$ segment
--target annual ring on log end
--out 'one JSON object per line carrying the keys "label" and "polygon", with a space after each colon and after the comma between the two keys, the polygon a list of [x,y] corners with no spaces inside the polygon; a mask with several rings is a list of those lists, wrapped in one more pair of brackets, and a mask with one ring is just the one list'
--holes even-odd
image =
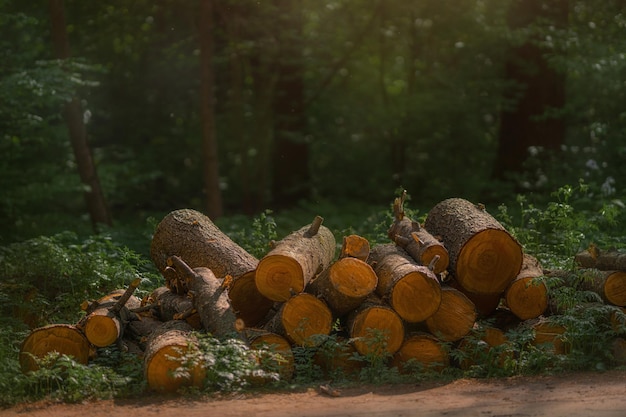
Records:
{"label": "annual ring on log end", "polygon": [[508,307],[516,316],[522,320],[526,320],[536,318],[545,312],[548,306],[548,291],[544,282],[535,282],[536,277],[524,277],[519,278],[512,282],[505,292],[505,300]]}
{"label": "annual ring on log end", "polygon": [[392,363],[402,372],[410,371],[411,367],[406,365],[411,361],[415,361],[416,363],[428,368],[435,370],[440,370],[449,365],[449,357],[442,345],[435,337],[429,334],[417,334],[409,337],[405,340],[400,348],[393,358]]}
{"label": "annual ring on log end", "polygon": [[390,300],[391,305],[401,318],[411,323],[415,323],[425,320],[437,311],[441,302],[441,289],[440,285],[437,281],[418,272],[412,272],[402,277],[395,285]]}
{"label": "annual ring on log end", "polygon": [[447,269],[449,265],[449,254],[447,250],[442,246],[436,245],[432,245],[424,250],[422,257],[421,264],[428,266],[437,255],[439,256],[439,260],[435,264],[433,269],[433,273],[437,274],[441,273]]}
{"label": "annual ring on log end", "polygon": [[617,271],[608,276],[605,282],[604,286],[604,290],[607,301],[614,305],[622,307],[626,306],[626,272],[621,271]]}
{"label": "annual ring on log end", "polygon": [[400,317],[393,309],[381,306],[373,306],[364,311],[355,321],[350,333],[351,337],[355,338],[354,344],[355,348],[360,354],[365,355],[372,353],[376,353],[381,348],[376,339],[377,337],[376,331],[380,331],[385,340],[385,350],[390,354],[395,354],[400,348],[404,340],[404,326]]}
{"label": "annual ring on log end", "polygon": [[19,361],[21,368],[24,373],[38,369],[38,365],[33,357],[41,358],[54,351],[73,357],[78,363],[87,364],[89,358],[90,348],[89,342],[82,332],[76,326],[63,324],[52,324],[33,330],[25,339],[22,344],[19,357]]}
{"label": "annual ring on log end", "polygon": [[121,325],[118,319],[111,314],[93,314],[89,316],[85,325],[84,331],[89,341],[97,347],[105,347],[115,343],[121,332]]}
{"label": "annual ring on log end", "polygon": [[291,258],[278,255],[268,255],[261,260],[257,268],[255,280],[257,288],[261,294],[274,301],[287,301],[292,295],[300,293],[304,290],[305,283],[302,267],[298,262]]}
{"label": "annual ring on log end", "polygon": [[295,344],[310,347],[318,345],[324,340],[320,339],[314,337],[318,335],[329,335],[331,330],[333,321],[332,313],[325,303],[311,294],[302,293],[293,297],[285,303],[282,318],[282,324],[285,330],[286,336]]}
{"label": "annual ring on log end", "polygon": [[185,345],[167,345],[158,350],[151,358],[147,365],[145,372],[148,385],[155,390],[163,392],[174,392],[183,386],[191,386],[200,387],[206,374],[205,368],[202,365],[198,364],[189,368],[185,367],[186,373],[175,372],[184,366],[184,356],[189,353],[189,346]]}
{"label": "annual ring on log end", "polygon": [[[334,287],[339,293],[354,297],[365,297],[375,290],[377,283],[376,276],[369,265],[362,261],[356,258],[348,258],[342,259],[334,264],[330,270],[330,279]],[[368,276],[374,279],[367,280]]]}
{"label": "annual ring on log end", "polygon": [[457,280],[461,286],[468,291],[480,294],[503,292],[520,271],[523,259],[523,252],[520,245],[505,231],[496,229],[487,229],[478,233],[468,240],[460,251],[455,268]]}

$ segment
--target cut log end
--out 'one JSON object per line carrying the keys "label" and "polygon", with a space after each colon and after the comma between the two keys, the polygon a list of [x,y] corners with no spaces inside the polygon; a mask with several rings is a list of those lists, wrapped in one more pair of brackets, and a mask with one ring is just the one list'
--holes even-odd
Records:
{"label": "cut log end", "polygon": [[342,258],[330,267],[330,281],[335,289],[340,293],[350,297],[356,298],[365,297],[372,293],[375,289],[377,284],[377,278],[372,268],[365,262],[356,258]]}
{"label": "cut log end", "polygon": [[539,281],[534,277],[520,277],[511,283],[505,292],[505,301],[507,306],[511,311],[515,315],[522,320],[526,320],[536,318],[545,312],[548,306],[549,300],[547,287],[543,281]]}
{"label": "cut log end", "polygon": [[[277,334],[268,332],[260,332],[248,338],[250,348],[260,352],[260,361],[265,370],[277,372],[283,380],[291,380],[295,369],[295,361],[292,349],[288,340]],[[266,357],[265,352],[268,352],[275,356]]]}
{"label": "cut log end", "polygon": [[[449,254],[444,246],[432,245],[427,248],[424,251],[421,258],[421,264],[429,266],[433,263],[433,267],[432,270],[435,274],[439,274],[443,272],[448,268],[449,264]],[[438,255],[440,259],[435,259]]]}
{"label": "cut log end", "polygon": [[403,342],[405,333],[402,320],[398,314],[392,309],[386,306],[380,305],[370,306],[360,311],[356,312],[349,330],[350,337],[354,339],[354,345],[356,350],[362,355],[375,354],[380,354],[384,351],[390,354],[395,354],[399,349]]}
{"label": "cut log end", "polygon": [[614,305],[623,307],[626,306],[626,272],[621,271],[617,271],[610,274],[606,279],[604,285],[604,295],[608,302]]}
{"label": "cut log end", "polygon": [[21,368],[24,373],[31,371],[37,370],[38,366],[35,358],[41,358],[52,352],[71,356],[78,362],[82,364],[87,364],[91,350],[89,342],[80,329],[73,325],[61,324],[52,324],[33,330],[26,338],[23,342],[20,350],[19,361]]}
{"label": "cut log end", "polygon": [[97,347],[105,347],[115,343],[121,334],[122,326],[119,318],[110,312],[106,312],[96,311],[86,318],[83,330],[88,340]]}
{"label": "cut log end", "polygon": [[438,339],[431,335],[425,333],[423,334],[415,334],[410,336],[405,340],[400,348],[393,358],[392,364],[397,367],[400,372],[406,372],[411,371],[414,366],[418,365],[428,369],[436,370],[440,370],[449,365],[449,357],[447,352]]}
{"label": "cut log end", "polygon": [[261,294],[258,290],[255,283],[255,272],[250,272],[233,281],[229,289],[228,293],[232,308],[238,318],[242,320],[247,326],[255,326],[264,319],[273,306],[273,301]]}
{"label": "cut log end", "polygon": [[331,311],[325,303],[311,294],[302,293],[291,298],[284,304],[281,318],[281,322],[286,334],[287,338],[295,344],[303,346],[315,346],[322,342],[315,337],[321,335],[328,335],[332,329],[333,317]]}
{"label": "cut log end", "polygon": [[477,316],[475,306],[471,300],[462,292],[450,287],[442,288],[442,300],[439,308],[435,314],[428,318],[425,322],[429,331],[443,341],[448,341],[453,342],[459,340],[468,334],[472,329],[475,323]]}
{"label": "cut log end", "polygon": [[303,292],[305,285],[304,275],[301,265],[293,259],[289,257],[280,255],[268,255],[260,261],[257,269],[255,278],[256,286],[260,293],[269,299],[275,301],[287,301],[292,295]]}
{"label": "cut log end", "polygon": [[156,391],[163,392],[175,392],[182,387],[187,386],[192,386],[199,387],[202,385],[206,372],[203,366],[199,365],[193,366],[185,372],[179,372],[185,365],[185,361],[184,357],[190,352],[190,346],[185,340],[181,343],[167,345],[154,352],[149,361],[145,367],[145,375],[148,386]]}
{"label": "cut log end", "polygon": [[503,292],[509,284],[518,274],[522,266],[523,254],[521,247],[505,230],[487,229],[476,234],[465,244],[458,257],[456,265],[456,278],[461,286],[471,292],[482,294]]}
{"label": "cut log end", "polygon": [[441,288],[439,282],[421,272],[411,272],[396,282],[390,295],[389,303],[401,318],[411,323],[419,322],[425,320],[437,311],[441,302]]}

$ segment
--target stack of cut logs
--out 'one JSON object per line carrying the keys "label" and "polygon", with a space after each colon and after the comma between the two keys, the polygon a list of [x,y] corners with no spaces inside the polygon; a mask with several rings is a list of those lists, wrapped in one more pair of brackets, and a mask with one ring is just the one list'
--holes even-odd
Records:
{"label": "stack of cut logs", "polygon": [[[200,363],[184,375],[175,372],[188,352],[198,349],[196,332],[207,332],[218,338],[236,336],[248,343],[252,351],[268,345],[283,359],[277,364],[283,379],[290,379],[294,372],[293,346],[303,346],[325,351],[326,336],[333,334],[340,340],[350,340],[329,353],[317,355],[316,363],[328,373],[339,368],[346,372],[358,371],[360,362],[348,359],[356,353],[366,356],[386,354],[400,371],[411,369],[405,364],[413,362],[429,367],[442,367],[451,364],[442,342],[454,343],[461,348],[480,339],[482,346],[493,347],[507,342],[505,331],[514,326],[533,326],[536,343],[549,343],[557,353],[566,353],[567,347],[559,338],[567,329],[550,321],[548,290],[542,278],[546,275],[536,258],[524,253],[516,239],[481,206],[459,198],[446,199],[431,209],[422,225],[404,215],[405,193],[394,201],[394,221],[388,230],[389,242],[371,247],[367,239],[357,235],[344,236],[340,247],[332,233],[317,216],[312,223],[271,244],[268,253],[259,261],[219,230],[211,220],[195,210],[183,209],[171,212],[159,224],[151,241],[151,258],[166,282],[141,301],[132,294],[140,280],[133,282],[130,287],[83,306],[86,315],[77,325],[51,325],[34,330],[23,343],[20,359],[24,372],[37,368],[33,358],[54,350],[74,356],[78,361],[87,363],[95,348],[118,343],[137,347],[143,356],[148,385],[155,390],[173,391],[184,385],[200,385],[207,369]],[[626,271],[626,257],[587,251],[576,256],[580,266],[591,270],[586,289],[597,291],[608,304],[626,307]],[[494,324],[486,327],[480,319],[489,317]],[[619,338],[620,352],[626,351],[625,342]],[[456,365],[469,366],[471,358]]]}

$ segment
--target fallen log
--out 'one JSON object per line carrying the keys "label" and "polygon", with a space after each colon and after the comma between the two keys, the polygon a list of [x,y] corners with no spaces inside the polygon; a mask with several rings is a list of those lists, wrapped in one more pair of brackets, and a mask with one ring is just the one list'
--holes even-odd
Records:
{"label": "fallen log", "polygon": [[137,277],[130,285],[127,290],[117,290],[107,295],[88,305],[86,309],[86,315],[77,325],[83,332],[91,344],[97,347],[105,347],[111,345],[121,338],[123,334],[124,328],[131,318],[131,314],[129,310],[140,306],[141,302],[139,298],[132,295],[135,290],[140,284],[141,280]]}
{"label": "fallen log", "polygon": [[182,209],[171,212],[165,216],[157,226],[151,241],[150,252],[151,260],[162,274],[168,265],[167,260],[172,256],[177,256],[184,260],[191,268],[205,267],[211,270],[216,277],[222,279],[228,276],[236,278],[257,268],[258,260],[233,241],[225,234],[205,215],[197,211],[189,209]]}
{"label": "fallen log", "polygon": [[504,298],[506,306],[518,317],[522,320],[526,320],[536,318],[543,314],[547,309],[549,300],[548,295],[548,290],[544,280],[540,277],[544,276],[543,269],[536,258],[528,254],[524,254],[522,267],[520,272],[514,280],[509,285],[504,293]]}
{"label": "fallen log", "polygon": [[322,224],[323,219],[317,215],[312,224],[293,232],[275,244],[271,250],[260,261],[256,270],[255,282],[260,293],[271,300],[282,302],[286,301],[293,295],[303,292],[307,284],[318,274],[330,266],[335,257],[336,242],[332,232]]}
{"label": "fallen log", "polygon": [[378,278],[378,283],[376,291],[394,310],[401,318],[410,323],[423,321],[436,312],[441,302],[441,286],[435,275],[428,267],[420,265],[401,248],[394,244],[381,244],[372,248],[369,260]]}
{"label": "fallen log", "polygon": [[187,287],[192,298],[193,305],[200,317],[200,320],[204,329],[216,337],[222,337],[234,334],[237,330],[235,325],[237,318],[230,304],[227,293],[222,281],[218,280],[210,269],[202,267],[191,269],[179,256],[172,256],[169,260],[179,274],[184,277]]}
{"label": "fallen log", "polygon": [[36,358],[42,358],[53,351],[63,355],[72,356],[76,362],[86,365],[92,352],[91,345],[79,327],[69,324],[51,324],[32,330],[22,343],[20,348],[19,357],[19,361],[22,372],[25,373],[39,369]]}
{"label": "fallen log", "polygon": [[325,302],[310,294],[306,293],[300,293],[290,298],[281,304],[277,312],[264,327],[265,330],[286,337],[292,344],[309,347],[316,346],[323,342],[322,336],[326,336],[330,334],[333,322],[333,315]]}
{"label": "fallen log", "polygon": [[378,282],[378,278],[371,266],[361,259],[349,257],[345,257],[337,260],[310,282],[305,289],[305,291],[323,299],[331,309],[334,314],[339,317],[345,315],[359,306],[376,288]]}
{"label": "fallen log", "polygon": [[395,243],[404,249],[418,264],[422,265],[431,266],[431,270],[437,275],[443,272],[448,268],[449,262],[449,256],[448,251],[441,242],[434,237],[431,233],[417,222],[406,217],[403,206],[407,191],[403,191],[402,197],[394,199],[393,210],[395,219],[388,231],[388,237]]}
{"label": "fallen log", "polygon": [[626,271],[620,271],[600,270],[594,269],[588,269],[580,272],[582,280],[581,281],[580,289],[595,292],[607,303],[621,307],[626,307]]}
{"label": "fallen log", "polygon": [[417,366],[423,369],[435,370],[440,371],[449,365],[449,356],[441,341],[431,334],[420,332],[413,332],[407,336],[400,348],[395,354],[392,361],[392,366],[396,366],[400,372],[405,373],[415,371]]}
{"label": "fallen log", "polygon": [[466,200],[458,198],[450,198],[439,203],[432,208],[426,218],[424,227],[432,234],[440,237],[449,252],[450,260],[450,269],[455,278],[463,288],[473,293],[482,294],[493,294],[503,292],[520,271],[523,258],[522,248],[515,238],[508,233],[503,226],[480,205],[475,205]]}
{"label": "fallen log", "polygon": [[183,387],[201,387],[206,374],[205,365],[201,359],[200,351],[197,341],[192,334],[192,328],[185,321],[174,320],[164,323],[149,336],[146,346],[144,360],[144,373],[148,386],[155,391],[164,392],[174,392]]}
{"label": "fallen log", "polygon": [[147,342],[151,334],[152,334],[163,325],[164,322],[156,318],[149,316],[138,316],[138,319],[128,323],[124,333],[124,341],[127,342],[129,341],[136,344],[141,351],[145,351]]}
{"label": "fallen log", "polygon": [[357,352],[365,356],[370,355],[380,356],[384,354],[392,355],[398,351],[404,340],[405,334],[404,324],[400,316],[389,306],[384,304],[382,300],[377,297],[371,296],[349,315],[346,321],[346,328]]}
{"label": "fallen log", "polygon": [[467,335],[472,329],[477,318],[477,313],[474,305],[470,299],[460,291],[448,286],[442,286],[442,298],[438,310],[424,321],[430,333],[434,335],[442,341],[451,342],[458,341]]}
{"label": "fallen log", "polygon": [[157,288],[151,292],[150,297],[157,311],[157,315],[161,321],[179,320],[183,320],[190,324],[192,328],[198,330],[202,328],[202,324],[198,313],[194,307],[193,302],[190,296],[178,294],[173,292],[168,288],[163,286]]}
{"label": "fallen log", "polygon": [[578,252],[574,258],[576,264],[582,268],[590,268],[607,271],[626,271],[626,253],[613,250],[601,250],[596,246],[592,244],[588,249]]}

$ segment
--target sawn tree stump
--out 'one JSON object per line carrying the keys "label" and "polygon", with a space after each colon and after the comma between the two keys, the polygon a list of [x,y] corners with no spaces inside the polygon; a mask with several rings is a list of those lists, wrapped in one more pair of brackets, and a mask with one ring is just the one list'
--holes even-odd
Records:
{"label": "sawn tree stump", "polygon": [[377,294],[387,302],[401,318],[410,323],[423,321],[436,312],[441,302],[441,287],[435,275],[428,267],[420,265],[401,248],[394,244],[382,244],[374,247],[371,251],[369,261],[372,265],[378,277]]}
{"label": "sawn tree stump", "polygon": [[494,294],[503,292],[510,283],[518,274],[521,268],[523,257],[522,247],[504,228],[498,221],[485,211],[484,207],[475,205],[466,200],[458,198],[450,198],[439,203],[428,213],[425,223],[425,228],[434,235],[440,237],[449,252],[450,258],[450,269],[458,283],[469,292],[480,294]]}
{"label": "sawn tree stump", "polygon": [[281,302],[286,301],[293,295],[303,292],[307,284],[318,274],[330,266],[335,257],[336,242],[332,232],[322,224],[323,219],[317,216],[311,225],[302,228],[290,234],[275,244],[268,254],[263,257],[259,263],[256,273],[255,282],[260,293],[271,300]]}

